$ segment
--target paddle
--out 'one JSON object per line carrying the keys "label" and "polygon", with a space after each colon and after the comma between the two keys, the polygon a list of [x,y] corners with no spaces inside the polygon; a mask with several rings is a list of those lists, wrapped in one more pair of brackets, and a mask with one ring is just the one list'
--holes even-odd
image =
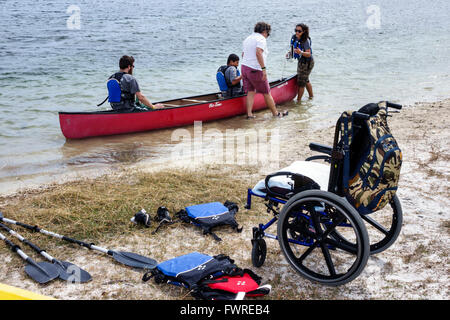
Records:
{"label": "paddle", "polygon": [[50,236],[72,243],[85,247],[91,250],[95,250],[109,255],[113,257],[117,261],[125,265],[136,268],[147,269],[151,269],[155,268],[157,264],[156,260],[130,252],[126,252],[120,251],[110,250],[97,246],[92,243],[88,243],[51,232],[40,228],[36,226],[31,226],[24,223],[14,221],[10,219],[4,218],[3,214],[0,211],[0,221],[20,226],[35,232],[39,232],[48,236]]}
{"label": "paddle", "polygon": [[0,227],[2,228],[10,234],[29,246],[48,260],[58,269],[60,279],[74,283],[84,283],[90,281],[92,278],[90,274],[86,271],[75,265],[69,262],[65,261],[61,261],[56,259],[51,256],[44,250],[43,250],[36,245],[24,238],[13,230],[4,225],[0,223]]}
{"label": "paddle", "polygon": [[19,246],[15,245],[13,242],[8,239],[0,232],[0,240],[2,240],[10,247],[12,251],[16,253],[24,260],[28,263],[25,268],[25,272],[34,280],[41,284],[44,284],[58,277],[59,275],[59,271],[54,265],[47,262],[36,262],[22,251]]}

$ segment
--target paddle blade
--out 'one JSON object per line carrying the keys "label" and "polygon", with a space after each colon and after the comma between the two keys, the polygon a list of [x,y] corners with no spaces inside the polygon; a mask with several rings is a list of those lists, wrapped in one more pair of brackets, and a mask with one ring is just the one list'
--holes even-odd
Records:
{"label": "paddle blade", "polygon": [[54,264],[58,269],[59,271],[59,278],[63,280],[67,281],[71,283],[84,283],[88,282],[93,279],[92,278],[90,274],[86,271],[75,265],[69,262],[57,260]]}
{"label": "paddle blade", "polygon": [[27,264],[25,268],[25,272],[34,280],[41,284],[44,284],[58,277],[59,275],[59,270],[53,264],[46,262],[40,262],[38,263],[31,263]]}
{"label": "paddle blade", "polygon": [[125,265],[136,268],[147,269],[152,269],[156,267],[157,263],[157,261],[153,259],[129,252],[120,252],[114,251],[113,254],[114,259],[119,262]]}

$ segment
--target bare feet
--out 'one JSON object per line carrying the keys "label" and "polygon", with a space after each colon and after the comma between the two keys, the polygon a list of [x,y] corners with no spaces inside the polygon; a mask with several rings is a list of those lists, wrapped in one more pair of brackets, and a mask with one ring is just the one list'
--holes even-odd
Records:
{"label": "bare feet", "polygon": [[280,118],[288,115],[289,112],[287,110],[283,112],[277,112],[279,113],[275,116],[273,117],[278,117]]}

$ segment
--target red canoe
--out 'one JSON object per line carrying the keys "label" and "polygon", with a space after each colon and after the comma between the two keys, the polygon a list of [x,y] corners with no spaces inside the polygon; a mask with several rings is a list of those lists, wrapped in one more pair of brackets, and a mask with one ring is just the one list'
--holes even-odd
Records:
{"label": "red canoe", "polygon": [[[89,137],[111,135],[152,130],[179,126],[190,125],[197,121],[205,122],[246,114],[246,107],[245,96],[223,99],[218,99],[219,93],[203,95],[159,102],[164,104],[167,108],[150,111],[134,112],[129,113],[110,111],[88,112],[59,112],[60,127],[64,136],[68,139],[77,139]],[[271,82],[271,93],[277,105],[290,101],[295,98],[297,92],[296,75]],[[253,111],[267,108],[262,94],[256,94]]]}

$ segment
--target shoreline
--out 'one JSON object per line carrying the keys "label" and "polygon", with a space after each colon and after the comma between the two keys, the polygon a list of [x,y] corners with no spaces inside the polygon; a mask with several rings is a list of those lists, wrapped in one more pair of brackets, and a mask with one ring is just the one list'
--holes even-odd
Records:
{"label": "shoreline", "polygon": [[[202,249],[208,254],[227,253],[241,268],[250,268],[263,278],[263,282],[271,284],[274,290],[267,299],[439,299],[448,300],[449,296],[448,246],[450,235],[450,216],[446,209],[450,207],[450,130],[446,120],[450,115],[450,98],[434,102],[419,102],[404,107],[399,114],[394,114],[389,120],[389,125],[402,150],[404,156],[398,192],[403,208],[404,219],[401,234],[393,246],[381,253],[370,257],[366,267],[359,277],[345,286],[331,288],[311,283],[295,273],[283,258],[276,258],[280,253],[278,242],[271,242],[266,263],[262,268],[254,268],[251,264],[251,227],[268,219],[268,215],[260,204],[256,210],[245,210],[243,206],[246,190],[224,190],[223,196],[235,197],[230,200],[239,202],[238,222],[244,224],[244,233],[238,236],[227,230],[220,232],[220,237],[231,244],[221,245],[191,229],[177,226],[154,236],[147,230],[129,225],[129,218],[135,213],[129,211],[140,205],[129,196],[127,207],[118,218],[124,223],[128,238],[98,235],[103,245],[111,247],[125,247],[138,253],[152,253],[159,262],[181,254]],[[164,171],[174,171],[174,179],[188,175],[189,180],[176,186],[182,190],[189,201],[205,202],[200,196],[207,193],[206,198],[214,198],[203,185],[209,180],[220,181],[220,177],[229,177],[228,187],[233,189],[233,183],[240,188],[251,187],[268,172],[257,166],[231,166],[203,165],[199,167],[184,167],[164,163],[155,167],[144,161],[130,166],[119,166],[105,172],[112,177],[94,177],[82,174],[55,182],[0,195],[0,210],[6,214],[12,208],[17,207],[25,200],[31,201],[22,213],[14,213],[18,217],[32,213],[32,205],[43,203],[42,198],[49,197],[55,189],[76,189],[87,185],[119,183],[132,189],[138,180],[154,175],[161,178],[161,186],[165,186]],[[0,282],[62,299],[190,299],[189,295],[179,289],[142,282],[139,273],[112,263],[106,257],[96,261],[97,255],[65,245],[49,243],[49,247],[63,258],[66,254],[75,262],[93,274],[98,275],[107,270],[106,279],[95,278],[81,289],[62,283],[53,283],[43,287],[37,286],[23,274],[21,261],[0,246],[0,260],[7,262],[0,266]],[[285,142],[287,149],[280,148],[280,169],[296,160],[301,160],[313,154],[308,148],[308,143],[312,141],[329,145],[333,140],[335,118],[330,120],[330,125],[317,129],[301,128]],[[163,194],[169,190],[148,190],[150,196],[165,198]],[[159,205],[170,204],[171,198],[164,203],[151,203],[152,209]],[[183,241],[184,234],[192,235],[191,241]],[[114,199],[114,194],[107,194],[105,201]],[[196,187],[190,196],[189,183]],[[161,249],[161,242],[172,244]],[[119,226],[115,226],[116,233],[121,234]]]}

